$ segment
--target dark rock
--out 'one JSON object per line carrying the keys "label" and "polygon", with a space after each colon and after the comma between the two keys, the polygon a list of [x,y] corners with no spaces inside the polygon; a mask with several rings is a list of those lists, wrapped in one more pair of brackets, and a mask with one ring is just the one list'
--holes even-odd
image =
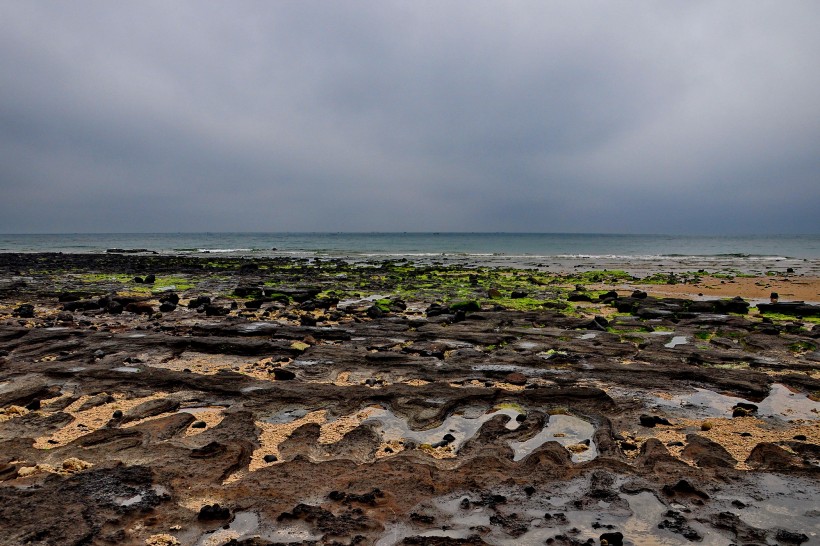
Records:
{"label": "dark rock", "polygon": [[693,460],[699,466],[703,468],[711,467],[714,468],[733,468],[737,462],[721,445],[705,437],[695,434],[688,434],[686,438],[687,444],[682,453],[682,457]]}
{"label": "dark rock", "polygon": [[190,425],[192,429],[193,428],[198,428],[196,429],[202,428],[206,428],[207,426],[207,424],[203,421],[197,421]]}
{"label": "dark rock", "polygon": [[31,411],[35,411],[40,409],[41,407],[41,402],[39,399],[35,399],[29,403],[24,408]]}
{"label": "dark rock", "polygon": [[23,304],[13,310],[13,315],[22,318],[32,318],[35,316],[34,309],[34,305],[30,304]]}
{"label": "dark rock", "polygon": [[667,496],[675,497],[676,496],[693,496],[705,500],[709,499],[709,495],[706,493],[696,488],[687,481],[682,479],[677,482],[674,486],[669,485],[665,485],[662,490]]}
{"label": "dark rock", "polygon": [[797,533],[782,529],[778,529],[778,530],[775,536],[779,542],[784,542],[790,544],[801,544],[808,541],[809,537],[803,533]]}
{"label": "dark rock", "polygon": [[86,400],[77,410],[81,412],[106,404],[114,402],[115,398],[111,395],[106,393],[101,393],[93,396]]}
{"label": "dark rock", "polygon": [[658,528],[668,530],[675,533],[680,534],[690,541],[701,541],[703,537],[694,529],[688,525],[685,517],[679,512],[672,510],[668,510],[664,515],[665,519],[658,524]]}
{"label": "dark rock", "polygon": [[645,427],[650,428],[654,428],[658,424],[666,425],[670,426],[672,424],[667,419],[659,416],[655,416],[646,414],[642,414],[639,418],[640,424]]}
{"label": "dark rock", "polygon": [[410,514],[411,521],[412,521],[424,524],[430,524],[434,523],[435,519],[433,516],[420,514],[416,512]]}
{"label": "dark rock", "polygon": [[156,280],[156,278],[154,274],[149,274],[144,278],[142,282],[145,284],[154,284]]}
{"label": "dark rock", "polygon": [[206,316],[225,316],[229,314],[230,310],[227,308],[212,304],[204,304],[204,309]]}
{"label": "dark rock", "polygon": [[211,298],[207,296],[200,296],[190,300],[187,306],[190,309],[195,309],[211,303]]}
{"label": "dark rock", "polygon": [[310,315],[302,315],[299,317],[300,325],[305,326],[312,327],[317,325],[318,321],[316,318]]}
{"label": "dark rock", "polygon": [[800,457],[772,443],[763,442],[756,445],[745,462],[751,467],[758,469],[773,470],[804,467],[804,463]]}
{"label": "dark rock", "polygon": [[122,410],[115,410],[112,415],[112,418],[115,419],[120,419],[123,417],[123,413]]}
{"label": "dark rock", "polygon": [[452,434],[448,433],[443,436],[442,440],[448,444],[453,442],[457,439]]}
{"label": "dark rock", "polygon": [[527,381],[527,377],[522,374],[518,372],[513,372],[504,377],[505,382],[518,386],[522,386],[526,385]]}
{"label": "dark rock", "polygon": [[773,313],[804,317],[815,316],[820,316],[820,305],[813,305],[800,302],[781,302],[783,303],[758,304],[758,308],[761,313]]}
{"label": "dark rock", "polygon": [[511,298],[513,299],[517,299],[526,298],[528,294],[527,293],[527,292],[515,290],[511,292]]}
{"label": "dark rock", "polygon": [[595,316],[591,322],[587,324],[584,328],[588,330],[606,331],[609,325],[609,321],[603,317],[599,316]]}
{"label": "dark rock", "polygon": [[164,292],[159,298],[159,302],[169,302],[175,305],[179,304],[180,299],[179,295],[174,292]]}
{"label": "dark rock", "polygon": [[130,303],[125,306],[125,311],[137,314],[149,314],[149,315],[154,313],[152,306],[146,303],[138,303]]}
{"label": "dark rock", "polygon": [[273,375],[276,380],[293,380],[296,376],[294,372],[286,369],[280,368],[275,368],[271,371]]}
{"label": "dark rock", "polygon": [[604,303],[610,303],[615,300],[617,300],[619,296],[617,292],[612,290],[602,294],[598,296],[598,301]]}
{"label": "dark rock", "polygon": [[263,457],[264,462],[268,463],[272,463],[278,461],[278,457],[272,454],[268,454]]}
{"label": "dark rock", "polygon": [[567,297],[567,301],[574,302],[591,302],[592,300],[591,296],[585,292],[574,291],[569,293]]}
{"label": "dark rock", "polygon": [[125,412],[123,419],[124,423],[135,421],[154,416],[175,411],[179,408],[179,402],[168,399],[155,399],[144,402]]}
{"label": "dark rock", "polygon": [[202,506],[198,514],[197,519],[200,521],[228,520],[231,516],[230,511],[227,507],[221,507],[218,503],[213,505],[208,505]]}
{"label": "dark rock", "polygon": [[131,280],[135,283],[142,284],[143,282],[143,278],[138,276],[136,277],[135,277]]}
{"label": "dark rock", "polygon": [[623,546],[623,534],[620,532],[608,532],[600,535],[599,539],[602,545],[606,541],[607,546]]}
{"label": "dark rock", "polygon": [[169,301],[164,301],[166,302],[162,302],[159,308],[159,312],[165,313],[174,311],[177,307],[177,305]]}
{"label": "dark rock", "polygon": [[631,295],[632,298],[637,299],[645,299],[649,296],[648,295],[645,291],[635,290]]}

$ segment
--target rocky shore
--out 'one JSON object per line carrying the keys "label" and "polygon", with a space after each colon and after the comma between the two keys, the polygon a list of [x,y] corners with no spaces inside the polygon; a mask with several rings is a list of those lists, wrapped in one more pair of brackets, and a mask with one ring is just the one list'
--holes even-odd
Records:
{"label": "rocky shore", "polygon": [[[816,312],[820,279],[783,272],[757,277],[700,271],[634,277],[622,271],[550,272],[393,261],[355,264],[334,260],[175,257],[135,252],[100,254],[0,254],[0,544],[87,545],[448,544],[820,544],[820,320]],[[771,292],[806,303],[765,310]]]}

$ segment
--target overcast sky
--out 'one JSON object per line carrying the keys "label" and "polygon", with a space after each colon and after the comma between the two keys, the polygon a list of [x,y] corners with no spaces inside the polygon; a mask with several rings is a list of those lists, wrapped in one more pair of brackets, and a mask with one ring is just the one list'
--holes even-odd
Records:
{"label": "overcast sky", "polygon": [[820,1],[474,1],[223,1],[157,2],[0,0],[0,232],[285,231],[501,231],[654,233],[820,233]]}

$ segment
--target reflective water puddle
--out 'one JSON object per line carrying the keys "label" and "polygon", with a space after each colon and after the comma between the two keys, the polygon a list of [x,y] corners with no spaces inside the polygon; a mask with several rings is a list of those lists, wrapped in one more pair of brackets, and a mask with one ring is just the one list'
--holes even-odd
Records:
{"label": "reflective water puddle", "polygon": [[454,451],[458,451],[464,443],[473,437],[485,422],[499,415],[507,415],[510,419],[505,425],[508,430],[515,430],[520,426],[516,418],[521,412],[515,409],[508,408],[496,409],[486,413],[479,410],[466,410],[463,414],[449,416],[441,425],[435,428],[426,430],[414,430],[410,428],[406,420],[395,415],[392,411],[380,408],[372,408],[368,417],[363,423],[372,422],[378,423],[378,431],[384,441],[411,440],[419,444],[435,445],[444,440],[445,435],[451,435],[454,439],[447,443]]}
{"label": "reflective water puddle", "polygon": [[[756,415],[760,417],[773,417],[783,419],[796,419],[815,420],[820,419],[820,403],[809,399],[807,395],[802,393],[794,393],[782,384],[773,384],[770,390],[770,394],[762,401],[756,404],[758,408]],[[654,397],[653,401],[657,406],[676,407],[696,411],[697,416],[714,417],[731,417],[733,407],[739,403],[751,403],[743,398],[725,395],[706,389],[696,388],[694,393],[674,396],[669,399]]]}
{"label": "reflective water puddle", "polygon": [[[523,442],[511,441],[510,445],[515,453],[513,461],[519,461],[549,441],[557,441],[565,447],[572,446],[578,446],[570,450],[573,462],[580,462],[592,460],[597,456],[597,449],[592,439],[596,428],[590,423],[576,417],[567,415],[552,415],[544,428],[532,438]],[[586,445],[588,443],[587,450],[582,450],[581,446]]]}
{"label": "reflective water puddle", "polygon": [[679,345],[687,344],[687,336],[674,336],[669,342],[664,345],[664,347],[669,348],[673,348]]}

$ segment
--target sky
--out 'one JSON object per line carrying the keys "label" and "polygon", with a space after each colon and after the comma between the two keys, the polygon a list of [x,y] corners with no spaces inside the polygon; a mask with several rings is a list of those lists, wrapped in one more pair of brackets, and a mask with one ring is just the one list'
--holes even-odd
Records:
{"label": "sky", "polygon": [[480,1],[169,1],[0,0],[0,233],[264,231],[466,231],[721,234],[820,234],[820,1],[804,1]]}

